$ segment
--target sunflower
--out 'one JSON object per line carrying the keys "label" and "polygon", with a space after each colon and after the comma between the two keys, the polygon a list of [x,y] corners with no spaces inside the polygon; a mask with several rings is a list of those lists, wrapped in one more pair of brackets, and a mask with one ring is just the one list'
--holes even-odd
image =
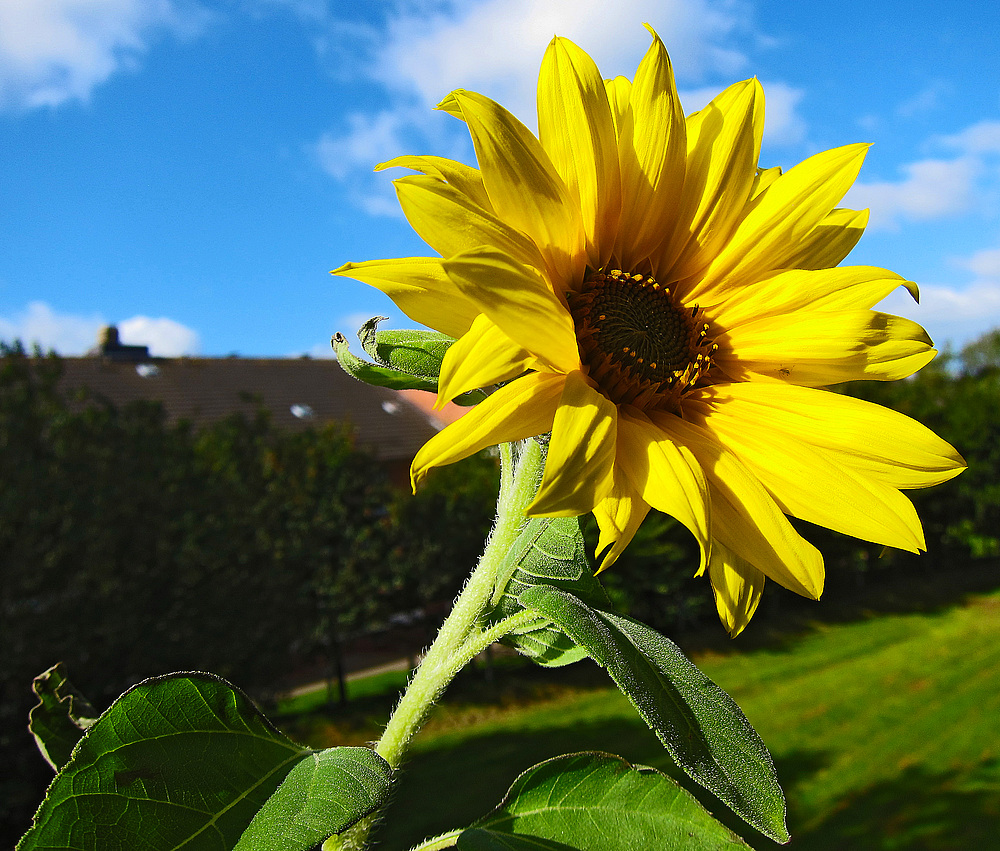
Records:
{"label": "sunflower", "polygon": [[666,49],[651,28],[652,42],[633,79],[604,80],[591,57],[566,38],[552,39],[538,77],[538,137],[497,103],[474,91],[456,90],[437,107],[467,124],[480,168],[432,156],[403,156],[383,165],[419,172],[394,181],[401,207],[414,230],[441,256],[349,263],[335,271],[382,289],[414,320],[457,338],[444,359],[439,382],[439,404],[473,388],[496,387],[487,399],[425,444],[412,463],[413,486],[433,467],[458,461],[487,446],[550,433],[544,473],[529,516],[573,516],[593,512],[601,529],[597,553],[603,570],[621,554],[651,507],[685,524],[701,547],[699,574],[708,571],[721,620],[733,636],[745,627],[758,603],[766,577],[806,597],[819,598],[825,581],[822,556],[789,522],[788,515],[882,545],[915,552],[925,549],[921,523],[901,489],[926,487],[950,479],[965,467],[957,452],[927,428],[893,411],[821,388],[855,379],[894,380],[913,374],[936,355],[926,331],[912,321],[871,309],[899,285],[917,295],[916,287],[887,269],[839,265],[860,238],[868,213],[835,207],[858,174],[867,146],[851,145],[817,154],[787,171],[758,168],[765,100],[756,78],[732,85],[701,110],[684,118]]}

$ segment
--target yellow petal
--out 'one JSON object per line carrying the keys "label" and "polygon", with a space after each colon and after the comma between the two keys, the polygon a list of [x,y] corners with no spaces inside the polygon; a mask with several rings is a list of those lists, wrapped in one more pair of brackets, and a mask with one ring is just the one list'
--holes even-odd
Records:
{"label": "yellow petal", "polygon": [[630,543],[651,508],[626,481],[620,464],[616,463],[613,473],[612,488],[608,495],[594,507],[593,512],[599,528],[599,539],[595,554],[600,558],[599,573],[612,565]]}
{"label": "yellow petal", "polygon": [[706,474],[711,498],[713,537],[769,577],[795,593],[815,599],[819,599],[823,588],[824,573],[822,555],[798,534],[764,487],[735,455],[717,442],[709,432],[670,414],[654,414],[652,418],[656,426],[668,430],[692,452]]}
{"label": "yellow petal", "polygon": [[566,377],[549,373],[531,373],[504,386],[474,407],[466,414],[430,439],[418,452],[411,465],[411,479],[414,489],[430,469],[459,461],[487,447],[543,434],[551,430],[556,408]]}
{"label": "yellow petal", "polygon": [[497,218],[450,185],[432,177],[413,175],[394,181],[401,208],[413,228],[434,250],[447,257],[481,246],[487,245],[510,255],[523,265],[544,269],[544,261],[533,243],[525,236]]}
{"label": "yellow petal", "polygon": [[580,371],[569,373],[552,425],[552,433],[545,462],[545,471],[534,500],[525,512],[530,516],[572,517],[589,512],[610,493],[612,484],[612,468],[614,464],[618,410],[613,403],[592,387],[589,379]]}
{"label": "yellow petal", "polygon": [[641,411],[619,411],[617,460],[628,484],[647,503],[658,510],[674,517],[691,531],[701,550],[700,574],[706,567],[710,553],[713,516],[705,474],[697,459],[686,445],[676,442],[669,422],[659,421],[654,424]]}
{"label": "yellow petal", "polygon": [[768,422],[757,423],[738,417],[739,407],[732,412],[726,404],[716,403],[710,407],[703,421],[706,430],[715,434],[717,441],[736,454],[749,471],[760,481],[785,513],[860,539],[913,552],[925,549],[922,527],[911,503],[895,488],[857,474],[797,437],[785,433],[779,440]]}
{"label": "yellow petal", "polygon": [[429,156],[403,155],[376,166],[376,171],[397,167],[408,168],[426,175],[445,181],[480,207],[492,213],[492,205],[486,192],[479,170],[462,163],[441,157]]}
{"label": "yellow petal", "polygon": [[619,76],[604,82],[612,115],[616,138],[620,137],[622,127],[625,122],[625,117],[629,110],[629,101],[632,82],[623,76]]}
{"label": "yellow petal", "polygon": [[819,269],[836,266],[845,259],[860,239],[868,223],[869,213],[867,209],[859,211],[837,208],[829,213],[800,243],[796,250],[787,257],[783,264],[786,268]]}
{"label": "yellow petal", "polygon": [[715,540],[713,544],[709,573],[718,613],[723,625],[734,639],[747,626],[759,603],[765,582],[764,574],[744,559]]}
{"label": "yellow petal", "polygon": [[705,273],[695,292],[695,296],[709,302],[713,292],[736,283],[757,280],[773,270],[787,268],[787,259],[797,252],[800,244],[819,222],[825,218],[844,195],[858,174],[867,149],[866,145],[856,144],[816,154],[780,176],[758,196],[726,246]]}
{"label": "yellow petal", "polygon": [[759,168],[753,182],[753,187],[751,193],[751,198],[755,199],[767,189],[782,175],[782,169],[776,166],[764,169]]}
{"label": "yellow petal", "polygon": [[734,384],[718,384],[700,391],[685,401],[685,409],[707,416],[711,407],[717,417],[729,417],[736,429],[743,423],[760,431],[769,430],[775,445],[780,446],[789,438],[803,441],[817,448],[839,465],[871,479],[896,488],[923,488],[948,481],[965,469],[965,462],[952,446],[922,424],[893,410],[844,395],[823,390],[775,383],[749,382]]}
{"label": "yellow petal", "polygon": [[633,268],[646,259],[663,242],[670,237],[675,228],[677,200],[683,188],[686,145],[686,128],[669,58],[660,38],[650,29],[653,41],[638,68],[630,91],[629,110],[622,116],[624,122],[619,129],[619,152],[622,186],[622,209],[615,255],[624,268]]}
{"label": "yellow petal", "polygon": [[907,319],[869,310],[803,311],[751,321],[730,330],[716,339],[720,347],[714,358],[717,365],[733,380],[771,380],[816,387],[861,379],[894,380],[909,376],[930,362],[937,353],[923,327]]}
{"label": "yellow petal", "polygon": [[508,111],[490,99],[473,92],[458,90],[451,95],[460,108],[470,131],[486,189],[498,217],[530,237],[549,262],[553,278],[568,286],[581,280],[586,263],[585,238],[580,210],[538,140]]}
{"label": "yellow petal", "polygon": [[415,321],[456,338],[466,333],[480,311],[476,304],[463,294],[444,271],[440,258],[412,257],[406,258],[347,263],[335,270],[331,274],[352,278],[377,288],[389,296],[404,313]]}
{"label": "yellow petal", "polygon": [[[675,233],[675,239],[687,242],[667,251],[659,263],[671,262],[678,271],[668,276],[654,261],[654,275],[664,280],[696,273],[707,266],[729,238],[749,200],[755,177],[764,122],[764,97],[759,82],[753,79],[729,87],[704,108],[687,118],[687,166],[679,219],[691,224]],[[682,247],[680,258],[672,260]]]}
{"label": "yellow petal", "polygon": [[535,498],[526,512],[529,516],[577,516],[589,512],[611,492],[613,463],[615,459],[617,407],[594,388],[581,371],[574,371],[567,376],[564,389],[555,413],[542,480]]}
{"label": "yellow petal", "polygon": [[544,56],[539,76],[537,102],[539,139],[581,210],[587,239],[590,266],[601,269],[607,262],[614,244],[621,204],[621,191],[614,124],[603,79],[594,61],[574,43],[565,38],[554,38]]}
{"label": "yellow petal", "polygon": [[469,331],[455,342],[447,351],[442,362],[439,378],[436,408],[440,408],[457,396],[470,390],[487,387],[512,379],[526,371],[533,359],[525,350],[515,345],[489,318],[482,314],[477,317]]}
{"label": "yellow petal", "polygon": [[522,265],[506,254],[487,247],[457,255],[444,261],[444,267],[458,288],[512,340],[554,369],[566,373],[581,368],[573,321],[568,309],[550,289],[536,271]]}
{"label": "yellow petal", "polygon": [[915,284],[888,270],[866,266],[850,266],[814,270],[793,269],[776,273],[751,285],[734,289],[726,298],[710,311],[726,327],[734,327],[760,318],[802,310],[823,311],[871,308],[899,286],[904,286],[916,300],[917,289]]}

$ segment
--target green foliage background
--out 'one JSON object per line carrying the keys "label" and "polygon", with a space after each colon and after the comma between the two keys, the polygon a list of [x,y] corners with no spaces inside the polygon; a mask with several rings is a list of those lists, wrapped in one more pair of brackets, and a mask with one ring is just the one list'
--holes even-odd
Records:
{"label": "green foliage background", "polygon": [[391,487],[377,463],[355,447],[352,435],[334,424],[295,434],[275,429],[263,412],[253,419],[235,417],[196,430],[186,423],[169,424],[159,404],[138,403],[119,408],[97,398],[62,399],[57,392],[60,359],[28,355],[16,345],[0,352],[0,750],[4,755],[0,783],[0,846],[10,847],[27,826],[51,776],[25,728],[33,678],[58,660],[100,711],[136,681],[174,670],[206,670],[232,679],[265,705],[288,671],[318,662],[330,671],[337,646],[359,630],[376,628],[393,614],[451,601],[478,555],[491,522],[496,494],[494,459],[482,458],[436,477],[416,499]]}

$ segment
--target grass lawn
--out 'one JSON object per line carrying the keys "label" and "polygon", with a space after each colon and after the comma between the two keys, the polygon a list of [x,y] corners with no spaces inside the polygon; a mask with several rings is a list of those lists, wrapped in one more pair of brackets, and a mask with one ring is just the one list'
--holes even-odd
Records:
{"label": "grass lawn", "polygon": [[[789,824],[795,849],[1000,849],[1000,593],[996,591],[935,613],[882,615],[850,623],[813,626],[808,633],[777,648],[697,656],[699,665],[736,699],[771,750],[789,803]],[[471,822],[497,802],[519,771],[551,755],[589,749],[614,752],[632,761],[671,770],[670,759],[624,698],[614,689],[588,686],[584,663],[577,664],[579,682],[556,687],[532,705],[446,702],[418,738],[376,847],[390,851],[407,848],[426,836]],[[755,848],[778,847],[735,819],[725,820]],[[316,744],[337,743],[350,734],[316,726],[309,737]],[[724,807],[699,794],[710,810],[723,817]]]}

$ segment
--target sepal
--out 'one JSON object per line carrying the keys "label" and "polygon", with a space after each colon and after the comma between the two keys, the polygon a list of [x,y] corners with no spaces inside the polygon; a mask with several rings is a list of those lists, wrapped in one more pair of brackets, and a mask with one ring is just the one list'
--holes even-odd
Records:
{"label": "sepal", "polygon": [[[357,333],[364,350],[375,363],[369,362],[351,353],[347,338],[339,332],[332,337],[331,344],[342,367],[355,378],[363,382],[396,390],[417,389],[437,393],[438,380],[444,355],[453,343],[454,339],[438,332],[415,330],[378,330],[377,325],[388,317],[376,316],[366,322]],[[482,391],[475,390],[463,394],[454,400],[458,405],[475,405],[486,396]]]}

